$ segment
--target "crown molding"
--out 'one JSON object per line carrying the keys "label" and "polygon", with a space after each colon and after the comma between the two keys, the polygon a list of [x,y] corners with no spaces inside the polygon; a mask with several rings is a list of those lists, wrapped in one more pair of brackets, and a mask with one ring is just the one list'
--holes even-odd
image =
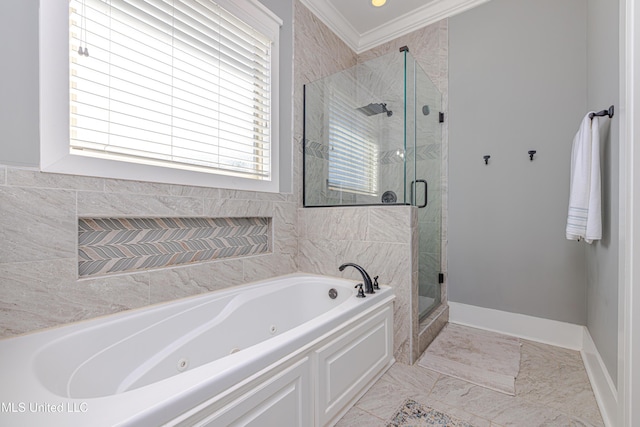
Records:
{"label": "crown molding", "polygon": [[490,0],[434,0],[415,10],[410,13],[401,16],[390,21],[384,25],[380,26],[361,34],[356,51],[358,54],[377,46],[414,31],[477,6]]}
{"label": "crown molding", "polygon": [[310,10],[357,54],[434,23],[442,19],[450,17],[484,3],[490,0],[434,0],[411,12],[396,18],[382,25],[360,34],[331,3],[325,0],[299,0]]}
{"label": "crown molding", "polygon": [[351,49],[357,53],[358,44],[361,36],[339,11],[329,2],[325,0],[299,0],[304,5],[328,27],[333,32],[348,45]]}

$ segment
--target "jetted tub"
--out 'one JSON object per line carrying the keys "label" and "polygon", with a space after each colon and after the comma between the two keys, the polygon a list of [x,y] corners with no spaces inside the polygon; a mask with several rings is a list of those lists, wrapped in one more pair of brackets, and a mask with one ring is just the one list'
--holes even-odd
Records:
{"label": "jetted tub", "polygon": [[115,426],[194,425],[321,426],[334,424],[382,373],[393,364],[392,290],[385,286],[365,298],[357,298],[353,281],[315,275],[293,274],[142,309],[127,312],[0,341],[0,425],[41,426]]}

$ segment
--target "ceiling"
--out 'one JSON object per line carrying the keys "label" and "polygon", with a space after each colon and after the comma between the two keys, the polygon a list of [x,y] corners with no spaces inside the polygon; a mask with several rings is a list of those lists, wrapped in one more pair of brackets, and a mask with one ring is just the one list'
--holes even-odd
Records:
{"label": "ceiling", "polygon": [[371,0],[300,0],[307,7],[352,49],[359,53],[440,20],[472,8],[489,0],[387,0],[386,4],[381,7],[375,7],[371,4]]}

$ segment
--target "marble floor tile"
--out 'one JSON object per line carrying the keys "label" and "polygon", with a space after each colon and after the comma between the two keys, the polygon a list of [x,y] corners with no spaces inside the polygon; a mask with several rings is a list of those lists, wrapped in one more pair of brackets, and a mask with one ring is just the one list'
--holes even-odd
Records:
{"label": "marble floor tile", "polygon": [[418,366],[417,364],[413,365],[408,365],[400,363],[396,363],[388,370],[384,377],[387,381],[417,394],[428,394],[438,380],[439,374],[435,372]]}
{"label": "marble floor tile", "polygon": [[386,425],[385,421],[361,409],[356,406],[354,406],[339,420],[335,427],[382,427]]}
{"label": "marble floor tile", "polygon": [[411,391],[389,381],[384,376],[378,380],[368,392],[356,403],[356,407],[384,420],[388,420],[398,409],[403,402],[412,395]]}
{"label": "marble floor tile", "polygon": [[505,427],[531,427],[554,426],[571,426],[571,418],[557,410],[541,404],[532,403],[516,398],[513,404],[505,408],[497,415],[492,419]]}
{"label": "marble floor tile", "polygon": [[438,400],[459,408],[483,418],[492,420],[510,407],[514,405],[515,401],[515,397],[511,396],[451,377],[442,375],[430,393],[431,398]]}
{"label": "marble floor tile", "polygon": [[410,398],[420,402],[429,403],[429,390],[424,391],[409,386],[405,386],[397,382],[397,375],[398,367],[394,372],[385,374],[356,404],[357,407],[383,420],[389,420],[406,400]]}
{"label": "marble floor tile", "polygon": [[435,400],[431,400],[428,402],[418,402],[431,407],[437,410],[445,413],[459,419],[467,422],[471,424],[475,427],[491,427],[494,425],[488,420],[469,413],[455,406],[450,405],[444,402],[439,401]]}
{"label": "marble floor tile", "polygon": [[583,365],[579,352],[537,343],[524,342],[522,349],[522,360],[520,374],[516,380],[517,395],[528,401],[541,403],[561,411],[570,416],[581,420],[589,425],[600,426],[604,425],[585,369]]}
{"label": "marble floor tile", "polygon": [[525,359],[539,363],[545,363],[547,364],[551,362],[559,364],[564,364],[576,366],[584,366],[580,355],[578,351],[557,347],[542,343],[521,339],[522,347],[522,359]]}
{"label": "marble floor tile", "polygon": [[356,404],[337,425],[341,427],[358,426],[384,426],[406,400],[411,399],[423,405],[428,406],[478,427],[537,427],[542,426],[565,427],[600,427],[604,425],[579,352],[521,339],[522,345],[521,349],[520,370],[516,382],[516,396],[511,396],[415,365],[411,366],[399,363],[393,365]]}

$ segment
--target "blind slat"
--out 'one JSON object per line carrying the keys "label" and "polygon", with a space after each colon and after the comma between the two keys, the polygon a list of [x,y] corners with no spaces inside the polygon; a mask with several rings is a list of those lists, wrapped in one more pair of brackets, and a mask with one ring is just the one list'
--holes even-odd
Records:
{"label": "blind slat", "polygon": [[377,194],[378,154],[378,148],[374,137],[375,133],[371,123],[355,107],[350,104],[351,100],[339,91],[330,91],[328,109],[329,117],[329,142],[330,146],[329,155],[328,188],[341,191],[347,191],[360,194],[373,195]]}
{"label": "blind slat", "polygon": [[[266,37],[211,1],[189,0],[174,1],[158,0],[84,0],[85,7],[77,0],[70,2],[71,139],[70,148],[74,153],[153,164],[174,164],[179,168],[210,169],[214,172],[269,180],[270,174],[271,97],[270,93],[271,41]],[[84,45],[89,45],[91,56],[78,55],[77,50]]]}

